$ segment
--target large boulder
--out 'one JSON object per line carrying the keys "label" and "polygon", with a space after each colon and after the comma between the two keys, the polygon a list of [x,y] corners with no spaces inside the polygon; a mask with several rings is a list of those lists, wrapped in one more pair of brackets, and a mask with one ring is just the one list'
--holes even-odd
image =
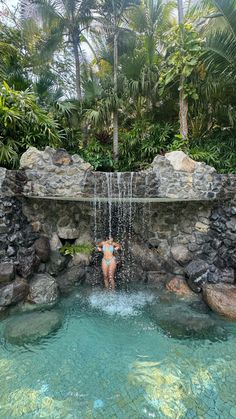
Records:
{"label": "large boulder", "polygon": [[194,172],[197,163],[188,156],[182,151],[172,151],[174,152],[166,153],[165,156],[169,161],[175,170],[187,172]]}
{"label": "large boulder", "polygon": [[60,291],[62,294],[66,294],[70,292],[79,284],[85,281],[86,277],[86,272],[85,268],[82,267],[78,268],[78,266],[74,266],[57,276],[57,281]]}
{"label": "large boulder", "polygon": [[145,271],[157,271],[161,270],[163,265],[164,261],[160,256],[158,252],[155,248],[151,249],[142,245],[140,245],[137,243],[133,243],[130,248],[130,251],[136,263]]}
{"label": "large boulder", "polygon": [[19,275],[25,278],[29,278],[37,269],[39,267],[40,261],[39,257],[36,254],[34,247],[29,247],[31,248],[21,248],[18,250],[17,259],[17,271]]}
{"label": "large boulder", "polygon": [[23,169],[31,169],[36,166],[42,161],[42,156],[43,152],[34,147],[29,147],[27,151],[26,152],[22,154],[20,161],[20,168]]}
{"label": "large boulder", "polygon": [[154,288],[160,289],[164,287],[166,282],[167,276],[166,272],[162,271],[157,271],[141,272],[143,271],[137,269],[137,273],[135,277],[139,275],[140,277],[140,281],[147,283],[148,287],[149,290],[149,288],[156,289]]}
{"label": "large boulder", "polygon": [[219,328],[215,320],[211,318],[209,314],[200,312],[194,309],[190,306],[186,306],[183,302],[183,306],[176,306],[175,300],[166,301],[165,305],[162,303],[162,310],[156,310],[155,305],[150,311],[150,317],[169,337],[181,339],[187,339],[191,337],[198,339],[206,338],[211,339],[215,339],[216,336],[223,337],[225,336],[225,331],[221,328]]}
{"label": "large boulder", "polygon": [[54,232],[51,237],[50,240],[50,249],[53,251],[57,251],[62,247],[62,243],[57,234],[57,233]]}
{"label": "large boulder", "polygon": [[0,283],[5,283],[10,281],[14,279],[15,273],[15,271],[14,266],[12,262],[7,262],[3,263],[0,263]]}
{"label": "large boulder", "polygon": [[10,320],[7,324],[4,332],[4,336],[6,340],[12,344],[20,345],[24,345],[26,343],[33,343],[39,339],[47,336],[51,333],[56,331],[61,326],[62,322],[62,317],[60,313],[56,311],[45,311],[43,312],[37,312],[25,313],[12,318]]}
{"label": "large boulder", "polygon": [[172,292],[177,295],[184,297],[191,297],[195,296],[194,292],[190,289],[188,285],[184,279],[180,277],[173,277],[166,285],[166,289],[171,292]]}
{"label": "large boulder", "polygon": [[204,300],[212,310],[218,314],[222,315],[233,320],[236,320],[236,286],[228,284],[205,284],[203,287],[203,296]]}
{"label": "large boulder", "polygon": [[8,284],[0,286],[0,307],[6,307],[12,304],[14,304],[24,300],[27,296],[29,291],[29,286],[27,282],[27,281],[22,278],[17,278],[17,279]]}
{"label": "large boulder", "polygon": [[183,245],[176,245],[171,247],[171,252],[172,256],[176,262],[177,261],[180,265],[184,265],[186,264],[192,260],[192,255],[187,248]]}
{"label": "large boulder", "polygon": [[80,266],[82,267],[89,266],[89,265],[91,262],[91,255],[86,253],[78,253],[73,255],[71,261],[70,261],[68,266],[69,268],[73,266]]}
{"label": "large boulder", "polygon": [[61,254],[59,250],[52,250],[50,254],[50,259],[47,265],[47,272],[51,275],[57,275],[66,268],[66,267],[68,263],[69,257],[67,257],[62,254]]}
{"label": "large boulder", "polygon": [[28,299],[31,303],[38,304],[49,304],[53,303],[57,301],[59,295],[58,286],[56,281],[53,277],[48,274],[36,274],[32,279],[30,282],[29,287],[30,287],[29,292]]}
{"label": "large boulder", "polygon": [[206,261],[199,259],[198,259],[191,261],[185,268],[185,272],[188,278],[199,285],[207,281],[207,275],[209,267],[208,263]]}
{"label": "large boulder", "polygon": [[34,245],[35,251],[40,260],[40,261],[45,262],[50,258],[50,244],[49,239],[45,236],[43,236],[41,237],[35,241]]}

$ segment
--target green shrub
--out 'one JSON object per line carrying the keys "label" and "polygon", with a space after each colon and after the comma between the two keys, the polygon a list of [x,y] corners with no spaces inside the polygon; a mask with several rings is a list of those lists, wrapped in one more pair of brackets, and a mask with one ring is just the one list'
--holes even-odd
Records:
{"label": "green shrub", "polygon": [[122,171],[137,170],[143,169],[149,165],[156,155],[168,150],[174,136],[174,131],[172,126],[168,123],[162,124],[151,124],[148,122],[140,122],[142,123],[137,123],[128,131],[121,131],[120,136],[120,159],[118,165],[118,169]]}
{"label": "green shrub", "polygon": [[17,165],[20,155],[30,146],[35,146],[38,148],[44,148],[48,145],[54,147],[58,147],[61,142],[57,123],[49,113],[38,105],[35,96],[27,90],[25,91],[16,91],[10,88],[6,82],[0,83],[0,165],[11,168]]}

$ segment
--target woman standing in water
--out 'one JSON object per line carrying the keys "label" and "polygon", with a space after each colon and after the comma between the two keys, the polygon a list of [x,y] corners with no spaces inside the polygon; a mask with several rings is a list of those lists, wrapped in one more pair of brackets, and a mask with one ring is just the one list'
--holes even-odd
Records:
{"label": "woman standing in water", "polygon": [[107,289],[109,288],[113,290],[115,289],[115,282],[114,277],[116,269],[117,264],[115,256],[113,254],[114,250],[118,250],[121,248],[120,244],[114,242],[112,238],[107,239],[109,240],[99,242],[97,245],[98,252],[99,251],[103,252],[102,267],[105,288]]}

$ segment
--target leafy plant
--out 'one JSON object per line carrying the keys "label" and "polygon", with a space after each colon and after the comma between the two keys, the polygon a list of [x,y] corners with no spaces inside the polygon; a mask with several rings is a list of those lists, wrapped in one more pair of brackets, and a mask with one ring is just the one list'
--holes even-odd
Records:
{"label": "leafy plant", "polygon": [[182,87],[184,90],[184,97],[190,97],[196,100],[198,97],[196,90],[191,82],[190,77],[198,64],[199,64],[199,59],[203,52],[202,47],[203,42],[198,33],[191,24],[187,23],[182,25],[174,26],[168,33],[165,41],[167,50],[166,56],[166,60],[163,64],[162,69],[162,73],[160,77],[160,82],[161,92],[163,93],[167,85],[176,81],[177,78],[184,77],[184,84]]}
{"label": "leafy plant", "polygon": [[72,256],[79,253],[87,254],[91,254],[93,250],[93,246],[92,246],[89,244],[77,244],[79,245],[71,244],[67,244],[60,248],[60,252],[65,255],[69,255]]}
{"label": "leafy plant", "polygon": [[28,146],[35,146],[38,148],[43,148],[48,145],[55,147],[59,146],[61,142],[61,137],[57,123],[49,113],[38,105],[35,96],[29,90],[23,91],[16,91],[10,88],[5,81],[0,86],[0,139],[1,145],[0,160],[0,164],[8,167],[16,165],[22,152],[26,150]]}

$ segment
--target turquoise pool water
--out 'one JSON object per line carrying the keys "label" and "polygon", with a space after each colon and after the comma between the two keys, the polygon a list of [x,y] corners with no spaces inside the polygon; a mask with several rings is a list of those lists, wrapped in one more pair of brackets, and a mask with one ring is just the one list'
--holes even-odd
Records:
{"label": "turquoise pool water", "polygon": [[118,291],[113,294],[97,290],[78,289],[76,293],[61,301],[52,311],[58,311],[63,317],[62,326],[46,338],[19,345],[9,343],[5,338],[9,322],[13,320],[22,324],[23,314],[16,310],[10,317],[0,320],[0,418],[153,418],[236,418],[236,324],[221,319],[209,313],[207,309],[196,301],[185,302],[173,296],[148,290],[133,290],[129,292]]}

